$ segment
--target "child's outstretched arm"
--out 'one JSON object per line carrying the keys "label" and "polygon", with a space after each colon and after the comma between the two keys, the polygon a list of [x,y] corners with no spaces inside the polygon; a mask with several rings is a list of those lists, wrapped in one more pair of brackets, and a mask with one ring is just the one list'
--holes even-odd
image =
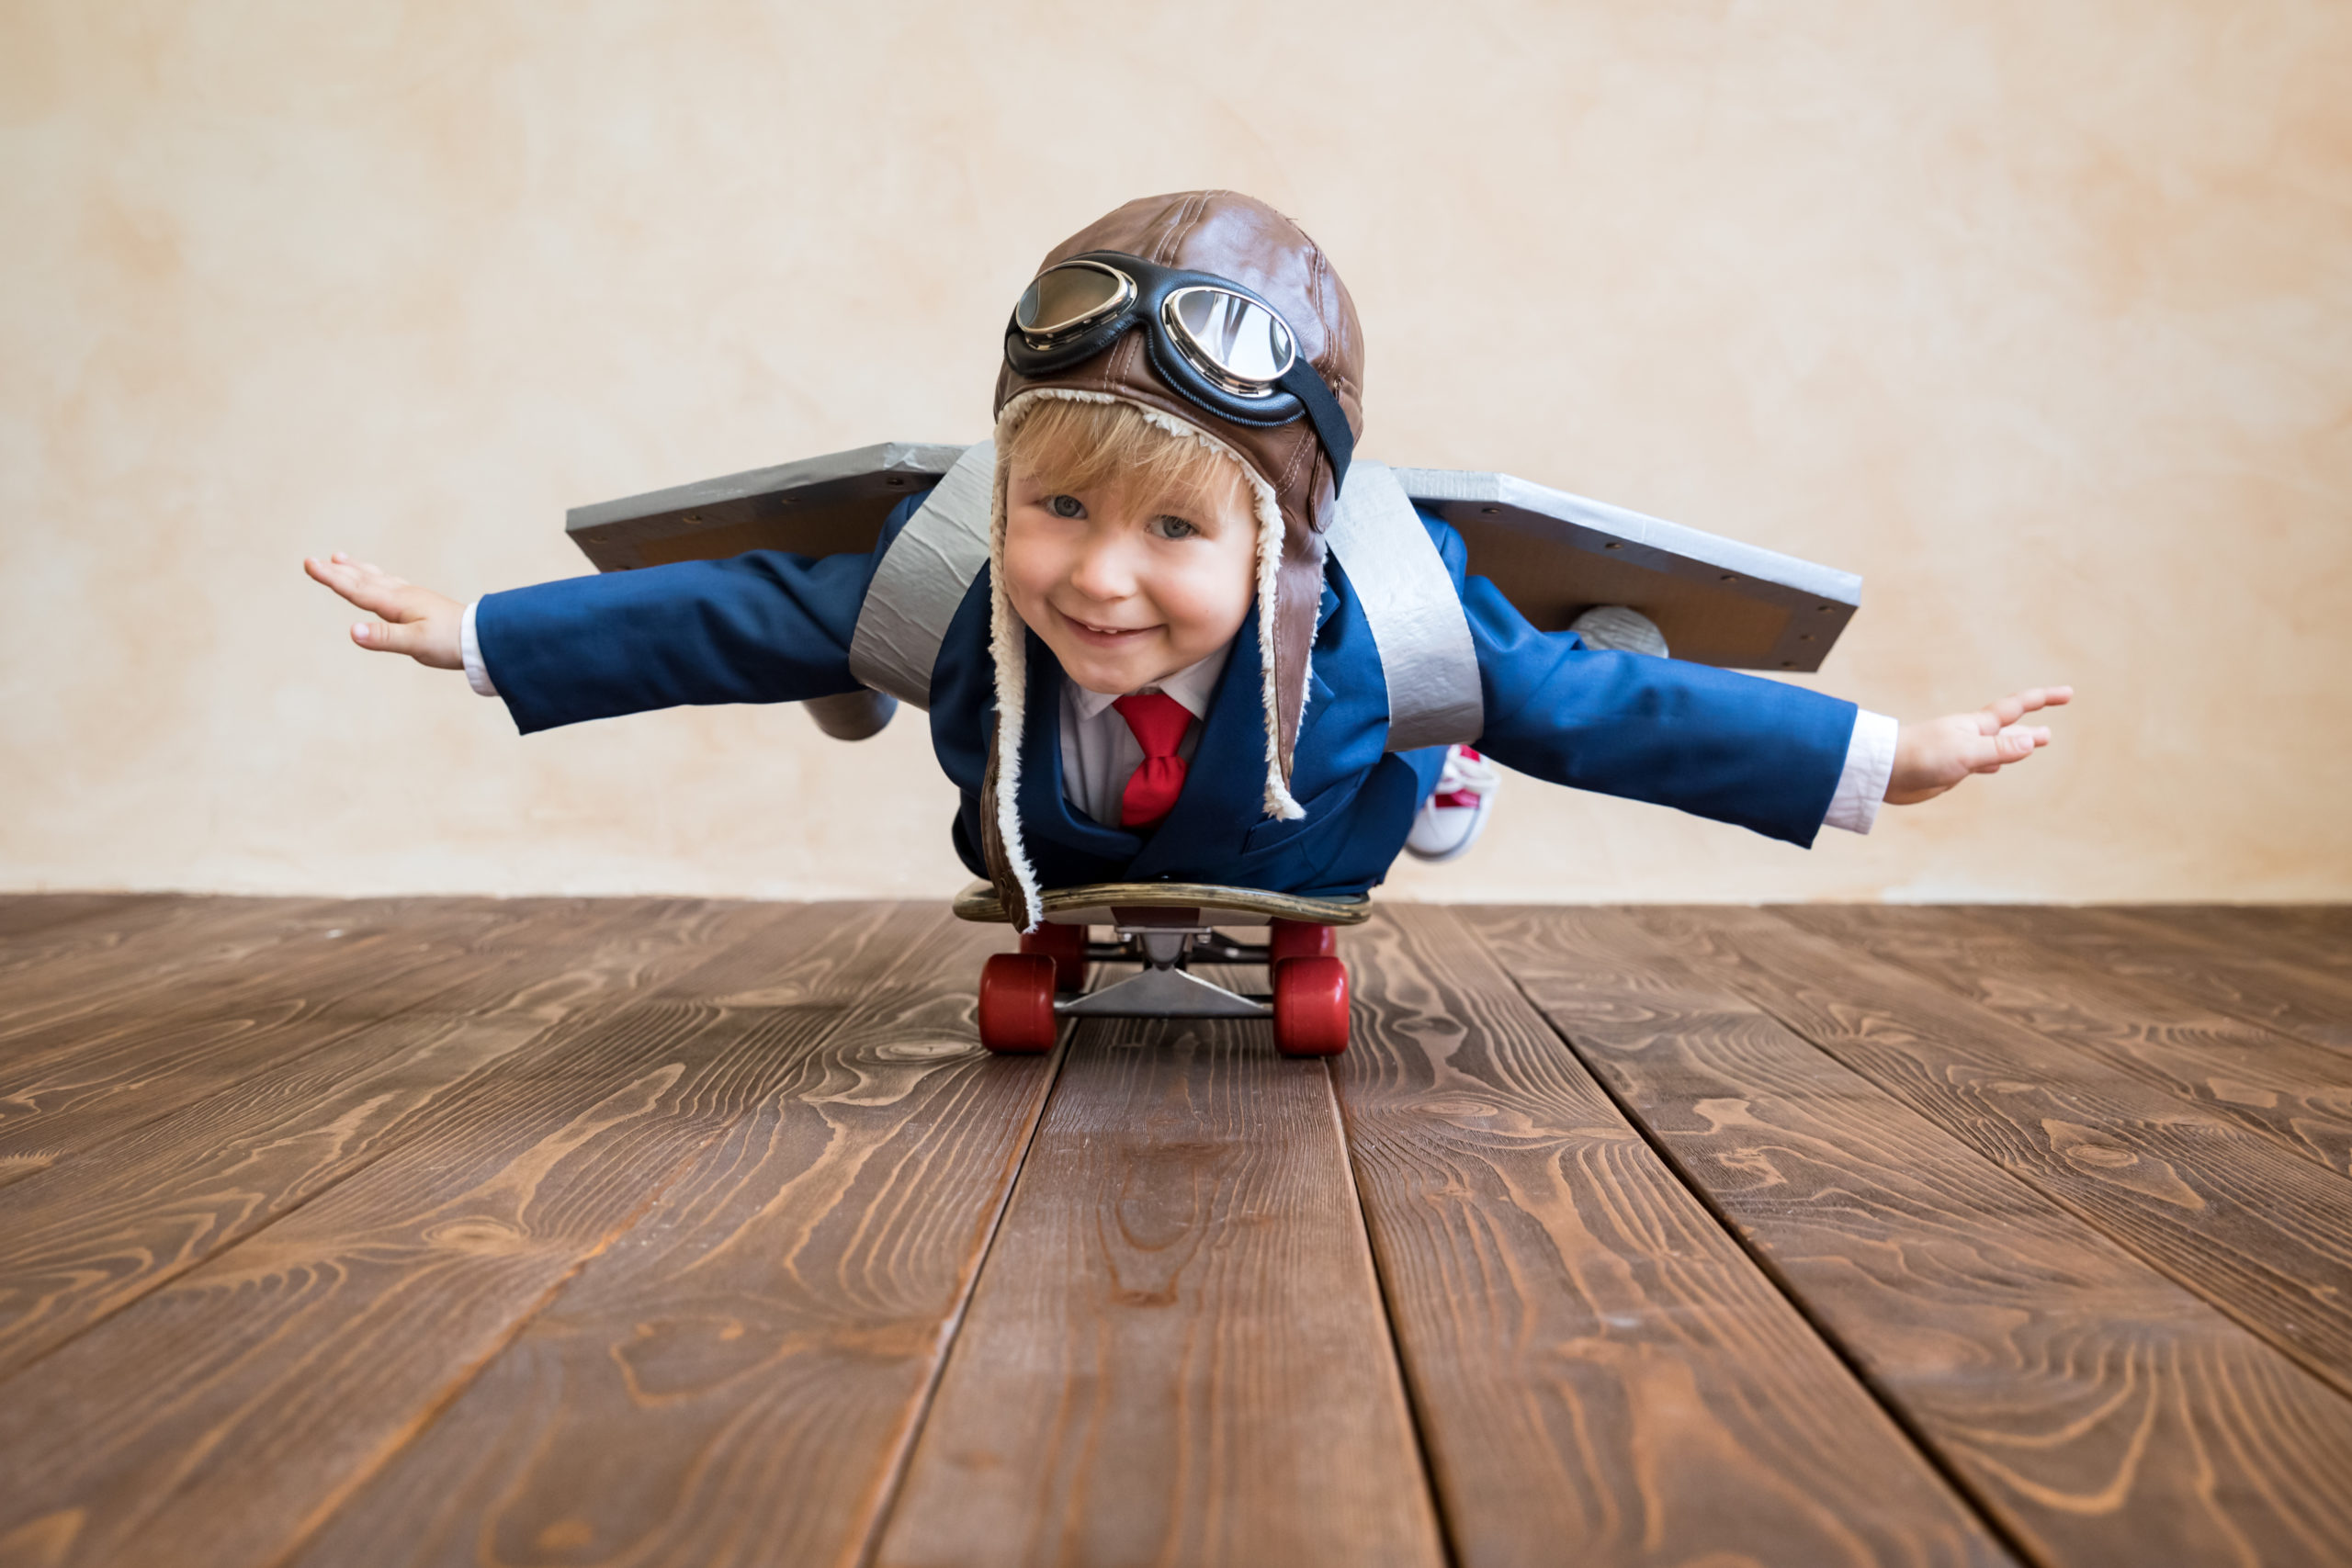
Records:
{"label": "child's outstretched arm", "polygon": [[1975,712],[1901,725],[1884,800],[1891,805],[1917,804],[1945,793],[1973,774],[1990,773],[2022,761],[2051,741],[2050,728],[2018,724],[2023,716],[2071,701],[2071,686],[2033,687],[2001,698]]}
{"label": "child's outstretched arm", "polygon": [[374,565],[356,561],[340,551],[326,559],[305,558],[305,573],[377,619],[356,623],[351,629],[352,639],[364,649],[408,655],[427,667],[453,670],[463,669],[462,633],[464,608],[458,601],[390,575]]}
{"label": "child's outstretched arm", "polygon": [[[894,510],[871,550],[812,558],[761,549],[724,559],[698,559],[573,578],[490,594],[465,604],[341,554],[304,561],[306,574],[377,618],[353,626],[351,638],[365,649],[404,654],[429,667],[461,671],[477,694],[502,699],[521,732],[683,705],[797,701],[859,691],[848,654],[872,572],[921,499],[917,494]],[[978,582],[971,591],[984,611],[986,595]]]}

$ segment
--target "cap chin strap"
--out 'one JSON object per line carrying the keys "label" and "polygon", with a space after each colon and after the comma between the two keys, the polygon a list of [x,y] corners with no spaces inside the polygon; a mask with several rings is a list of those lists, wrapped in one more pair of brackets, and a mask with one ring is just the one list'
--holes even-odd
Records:
{"label": "cap chin strap", "polygon": [[1322,377],[1306,358],[1299,355],[1275,384],[1299,400],[1328,456],[1333,473],[1335,497],[1341,487],[1351,460],[1354,439],[1342,409]]}

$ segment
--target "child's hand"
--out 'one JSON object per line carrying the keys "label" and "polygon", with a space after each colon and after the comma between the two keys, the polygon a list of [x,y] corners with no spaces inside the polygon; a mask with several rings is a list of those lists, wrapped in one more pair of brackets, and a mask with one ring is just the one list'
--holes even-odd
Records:
{"label": "child's hand", "polygon": [[430,668],[462,669],[461,631],[464,606],[447,596],[408,583],[370,564],[356,562],[340,551],[325,560],[305,558],[306,573],[358,607],[381,618],[355,624],[350,636],[357,645],[373,650],[406,654]]}
{"label": "child's hand", "polygon": [[2070,686],[2029,689],[2002,698],[1977,712],[1900,726],[1885,802],[1894,805],[1917,804],[1947,792],[1973,773],[1991,773],[2030,756],[2035,750],[2051,742],[2047,727],[2024,727],[2016,722],[2026,714],[2068,703],[2073,694]]}

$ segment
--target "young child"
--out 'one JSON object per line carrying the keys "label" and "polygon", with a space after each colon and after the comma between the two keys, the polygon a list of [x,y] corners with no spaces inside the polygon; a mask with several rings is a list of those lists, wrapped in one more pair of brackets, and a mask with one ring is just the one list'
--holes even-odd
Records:
{"label": "young child", "polygon": [[[1973,713],[1905,726],[1796,686],[1536,631],[1488,581],[1466,575],[1461,537],[1421,513],[1470,627],[1484,717],[1475,746],[1387,752],[1387,689],[1361,600],[1323,541],[1361,425],[1362,334],[1351,299],[1317,246],[1270,207],[1230,192],[1194,192],[1131,202],[1056,248],[1016,307],[999,378],[990,551],[942,637],[929,687],[934,750],[964,797],[953,830],[959,855],[1017,910],[1034,911],[1040,888],[1159,878],[1328,896],[1359,893],[1382,881],[1432,792],[1479,795],[1477,755],[1552,782],[1666,805],[1807,846],[1824,823],[1867,833],[1881,802],[1919,802],[2030,755],[2050,732],[2018,721],[2072,696],[2065,686],[2021,691]],[[358,645],[466,673],[476,691],[503,697],[522,732],[680,704],[794,701],[854,692],[851,645],[875,572],[922,498],[898,507],[871,553],[815,558],[769,552],[553,582],[460,604],[340,555],[304,562],[310,575],[377,618],[352,628]]]}

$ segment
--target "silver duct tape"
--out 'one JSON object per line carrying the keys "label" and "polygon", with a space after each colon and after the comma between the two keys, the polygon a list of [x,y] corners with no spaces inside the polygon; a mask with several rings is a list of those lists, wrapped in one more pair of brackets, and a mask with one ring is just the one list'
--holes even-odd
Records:
{"label": "silver duct tape", "polygon": [[965,449],[898,536],[876,570],[853,635],[849,668],[861,683],[928,711],[931,679],[947,627],[974,580],[989,560],[995,466],[992,442],[983,441]]}
{"label": "silver duct tape", "polygon": [[1360,459],[1351,464],[1327,534],[1327,542],[1359,597],[1379,653],[1388,694],[1389,724],[1386,749],[1391,751],[1476,741],[1483,730],[1483,700],[1475,648],[1462,604],[1441,558],[1405,491],[1387,466]]}

